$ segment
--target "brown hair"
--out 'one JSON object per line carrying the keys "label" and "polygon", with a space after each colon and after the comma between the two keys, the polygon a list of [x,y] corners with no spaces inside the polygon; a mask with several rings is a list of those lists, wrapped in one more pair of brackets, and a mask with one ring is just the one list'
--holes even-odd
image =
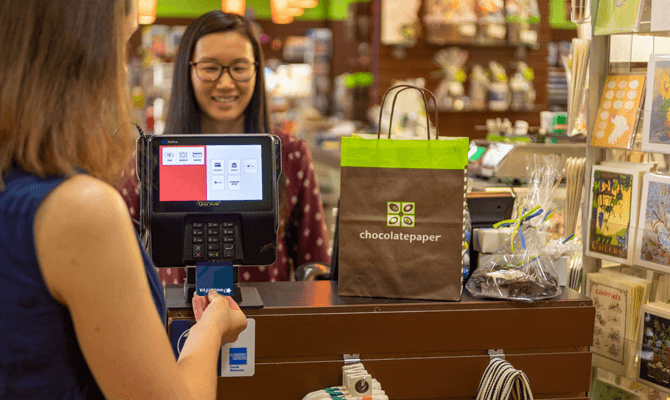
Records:
{"label": "brown hair", "polygon": [[79,168],[110,183],[114,183],[131,155],[133,142],[129,113],[130,98],[126,84],[125,61],[125,44],[122,38],[122,24],[129,0],[90,0],[74,4],[71,0],[0,0],[0,115],[0,190],[3,186],[2,177],[11,167],[19,167],[28,172],[40,176],[73,174]]}

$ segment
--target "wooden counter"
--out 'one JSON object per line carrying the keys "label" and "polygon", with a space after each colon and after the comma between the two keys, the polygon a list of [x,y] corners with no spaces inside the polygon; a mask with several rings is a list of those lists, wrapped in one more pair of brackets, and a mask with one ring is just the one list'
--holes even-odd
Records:
{"label": "wooden counter", "polygon": [[[270,396],[274,399],[300,399],[309,392],[341,384],[341,370],[344,354],[359,354],[362,363],[393,400],[416,399],[449,399],[474,397],[482,374],[489,361],[488,349],[503,349],[506,358],[515,368],[523,370],[529,378],[534,396],[541,399],[584,398],[589,388],[591,361],[589,347],[592,343],[595,311],[590,299],[568,288],[556,299],[528,304],[474,299],[465,290],[461,302],[433,302],[337,296],[337,283],[328,281],[305,282],[254,283],[265,305],[263,309],[247,310],[245,315],[256,320],[256,355],[255,376],[246,378],[219,378],[219,398],[260,399]],[[189,318],[192,314],[182,301],[180,287],[169,285],[167,291],[169,318]]]}

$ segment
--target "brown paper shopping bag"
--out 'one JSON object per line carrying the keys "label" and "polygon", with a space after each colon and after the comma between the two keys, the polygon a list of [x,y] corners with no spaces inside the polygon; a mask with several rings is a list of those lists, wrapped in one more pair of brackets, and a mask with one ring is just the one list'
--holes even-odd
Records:
{"label": "brown paper shopping bag", "polygon": [[428,126],[428,140],[407,140],[379,139],[343,138],[341,156],[341,191],[339,215],[339,295],[434,300],[459,300],[462,292],[462,257],[464,230],[465,174],[467,166],[468,138],[431,140]]}

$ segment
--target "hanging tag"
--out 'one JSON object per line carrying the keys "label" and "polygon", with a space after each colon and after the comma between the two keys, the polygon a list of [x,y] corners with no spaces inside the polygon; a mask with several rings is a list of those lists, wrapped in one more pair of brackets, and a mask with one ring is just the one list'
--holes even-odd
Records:
{"label": "hanging tag", "polygon": [[221,360],[220,377],[242,377],[253,376],[255,372],[255,320],[247,317],[247,327],[239,336],[237,341],[232,343],[227,344],[221,348]]}
{"label": "hanging tag", "polygon": [[207,296],[209,290],[214,289],[220,294],[226,296],[231,296],[233,292],[233,266],[231,262],[210,262],[206,263],[196,263],[196,294],[200,296]]}

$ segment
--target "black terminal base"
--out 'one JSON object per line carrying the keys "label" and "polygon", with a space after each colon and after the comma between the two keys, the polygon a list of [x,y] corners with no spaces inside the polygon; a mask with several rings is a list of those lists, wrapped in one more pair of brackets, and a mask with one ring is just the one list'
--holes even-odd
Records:
{"label": "black terminal base", "polygon": [[[191,298],[192,300],[195,289],[195,285],[187,284],[182,285],[167,285],[165,293],[167,309],[190,309],[192,306]],[[242,309],[259,309],[265,306],[260,296],[258,291],[255,287],[247,286],[242,287],[236,284],[234,290],[233,298]],[[184,295],[190,291],[190,297]],[[188,286],[193,286],[189,290]]]}
{"label": "black terminal base", "polygon": [[[232,297],[240,307],[242,309],[257,309],[265,307],[263,302],[256,288],[249,286],[241,287],[238,283],[238,277],[239,269],[234,266],[234,281]],[[183,285],[182,293],[180,294],[182,303],[173,301],[167,303],[169,308],[192,308],[192,299],[195,292],[195,284],[196,276],[194,267],[187,267],[187,276],[186,281]],[[166,303],[169,296],[173,296],[174,290],[169,287],[166,289]],[[170,307],[170,304],[181,304],[177,307]]]}

